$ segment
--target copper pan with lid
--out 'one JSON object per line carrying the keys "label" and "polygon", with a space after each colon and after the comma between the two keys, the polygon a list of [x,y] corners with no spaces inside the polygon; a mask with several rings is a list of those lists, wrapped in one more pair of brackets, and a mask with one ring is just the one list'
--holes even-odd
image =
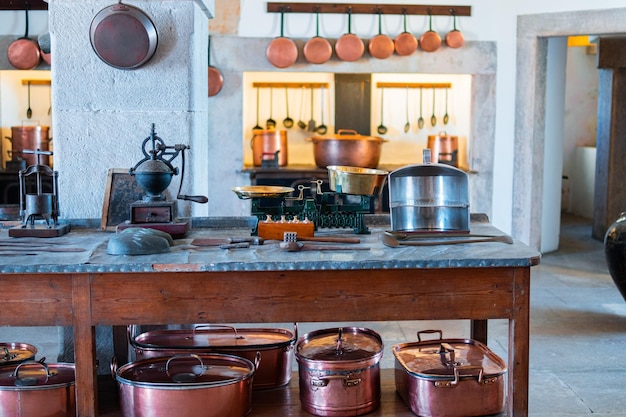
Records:
{"label": "copper pan with lid", "polygon": [[332,47],[329,41],[319,35],[319,11],[316,11],[316,36],[308,40],[304,46],[303,51],[305,58],[309,63],[316,64],[322,64],[328,61],[332,55]]}
{"label": "copper pan with lid", "polygon": [[286,68],[292,65],[296,62],[298,55],[298,50],[295,42],[291,39],[284,36],[284,10],[281,10],[281,23],[280,36],[271,41],[266,50],[266,57],[271,64],[278,68]]}
{"label": "copper pan with lid", "polygon": [[382,12],[379,11],[378,15],[379,23],[379,33],[375,37],[371,39],[368,45],[368,50],[371,56],[378,59],[385,59],[389,57],[393,54],[395,47],[394,42],[391,38],[386,35],[382,34]]}
{"label": "copper pan with lid", "polygon": [[351,33],[351,25],[352,11],[350,7],[348,10],[348,32],[340,37],[335,44],[335,50],[338,57],[343,61],[352,62],[357,60],[362,57],[365,49],[363,41],[355,34]]}

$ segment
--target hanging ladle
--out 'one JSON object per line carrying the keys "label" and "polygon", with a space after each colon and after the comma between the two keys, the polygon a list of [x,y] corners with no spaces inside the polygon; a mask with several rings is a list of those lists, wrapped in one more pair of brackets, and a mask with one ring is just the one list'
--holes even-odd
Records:
{"label": "hanging ladle", "polygon": [[290,118],[289,113],[289,98],[288,89],[286,86],[285,91],[286,111],[286,117],[283,121],[283,125],[287,128],[291,128],[293,126],[294,122],[292,118]]}
{"label": "hanging ladle", "polygon": [[314,90],[312,86],[311,87],[311,94],[310,101],[311,99],[310,107],[311,117],[308,123],[308,131],[313,132],[316,130],[316,123],[314,119]]}
{"label": "hanging ladle", "polygon": [[436,90],[437,89],[433,88],[433,100],[432,109],[431,124],[434,128],[436,126],[437,120],[436,116],[435,115],[435,96]]}
{"label": "hanging ladle", "polygon": [[448,108],[448,88],[446,88],[445,93],[445,113],[443,117],[443,121],[444,125],[447,125],[449,121]]}
{"label": "hanging ladle", "polygon": [[27,85],[28,99],[28,107],[26,113],[27,118],[30,119],[32,116],[32,111],[30,101],[31,86],[31,82],[29,80]]}
{"label": "hanging ladle", "polygon": [[272,118],[273,106],[273,88],[270,88],[270,115],[268,119],[266,121],[266,126],[268,130],[270,129],[274,129],[276,126],[276,121]]}
{"label": "hanging ladle", "polygon": [[298,123],[298,127],[304,130],[307,126],[306,124],[303,120],[304,106],[305,92],[305,88],[306,87],[302,86],[301,97],[300,116]]}
{"label": "hanging ladle", "polygon": [[406,122],[404,126],[404,132],[407,133],[408,133],[410,129],[409,114],[409,88],[407,85],[406,90]]}
{"label": "hanging ladle", "polygon": [[418,121],[418,128],[421,129],[424,127],[424,119],[422,113],[423,93],[423,89],[424,88],[420,87],[420,115]]}
{"label": "hanging ladle", "polygon": [[316,132],[319,134],[323,135],[327,133],[327,127],[324,122],[324,85],[322,85],[320,89],[321,96],[320,101],[321,99],[321,124],[316,128]]}
{"label": "hanging ladle", "polygon": [[377,132],[382,135],[386,134],[387,132],[387,128],[388,127],[384,126],[383,120],[384,106],[384,89],[385,88],[381,89],[381,112],[380,116],[381,122],[379,126],[377,128]]}
{"label": "hanging ladle", "polygon": [[260,108],[259,101],[259,87],[257,87],[256,90],[256,124],[253,128],[253,130],[262,130],[262,128],[259,124],[259,106]]}

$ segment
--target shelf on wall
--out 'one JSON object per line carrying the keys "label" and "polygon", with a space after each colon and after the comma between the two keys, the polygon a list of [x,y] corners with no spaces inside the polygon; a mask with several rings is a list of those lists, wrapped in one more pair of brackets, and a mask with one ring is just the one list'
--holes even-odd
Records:
{"label": "shelf on wall", "polygon": [[324,83],[316,82],[312,83],[298,82],[254,82],[253,85],[254,88],[323,88],[321,87],[328,88],[330,83]]}
{"label": "shelf on wall", "polygon": [[377,88],[413,88],[440,89],[444,89],[453,87],[451,83],[413,83],[391,82],[378,82],[376,85]]}
{"label": "shelf on wall", "polygon": [[43,0],[0,0],[0,10],[26,10],[26,3],[28,3],[28,10],[48,10],[48,3]]}
{"label": "shelf on wall", "polygon": [[423,5],[401,4],[364,4],[342,3],[286,3],[267,2],[267,12],[288,13],[341,13],[364,14],[429,15],[444,15],[471,16],[471,6],[447,5]]}
{"label": "shelf on wall", "polygon": [[33,85],[51,85],[51,80],[45,79],[22,79],[22,85],[27,85],[30,83],[31,87]]}

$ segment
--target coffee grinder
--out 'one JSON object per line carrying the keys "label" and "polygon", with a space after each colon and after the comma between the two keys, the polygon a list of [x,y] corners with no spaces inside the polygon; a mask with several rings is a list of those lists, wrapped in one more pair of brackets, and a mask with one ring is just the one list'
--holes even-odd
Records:
{"label": "coffee grinder", "polygon": [[41,157],[54,155],[51,151],[23,149],[22,154],[35,154],[37,163],[18,172],[20,195],[20,208],[21,226],[9,229],[8,233],[10,237],[56,237],[66,234],[70,229],[70,224],[59,224],[58,220],[59,212],[58,187],[58,171],[54,171],[48,166],[41,163]]}
{"label": "coffee grinder", "polygon": [[168,145],[155,133],[155,126],[153,122],[150,135],[142,142],[142,150],[144,157],[134,167],[129,169],[129,174],[135,177],[137,183],[146,193],[140,201],[136,201],[130,204],[130,220],[118,225],[116,229],[120,230],[130,227],[140,227],[156,229],[169,233],[174,237],[182,237],[189,229],[189,221],[176,218],[176,201],[168,201],[163,193],[168,188],[174,175],[178,175],[178,168],[172,165],[172,161],[180,154],[182,161],[181,179],[177,199],[201,203],[206,203],[209,199],[204,196],[189,196],[180,194],[183,182],[185,162],[184,151],[191,148],[183,144]]}

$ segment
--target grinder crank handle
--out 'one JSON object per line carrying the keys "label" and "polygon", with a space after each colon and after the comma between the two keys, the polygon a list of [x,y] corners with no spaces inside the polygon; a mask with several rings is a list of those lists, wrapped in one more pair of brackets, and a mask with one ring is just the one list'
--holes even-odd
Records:
{"label": "grinder crank handle", "polygon": [[199,203],[207,203],[209,199],[205,196],[200,195],[190,196],[186,195],[182,195],[178,194],[177,199]]}

